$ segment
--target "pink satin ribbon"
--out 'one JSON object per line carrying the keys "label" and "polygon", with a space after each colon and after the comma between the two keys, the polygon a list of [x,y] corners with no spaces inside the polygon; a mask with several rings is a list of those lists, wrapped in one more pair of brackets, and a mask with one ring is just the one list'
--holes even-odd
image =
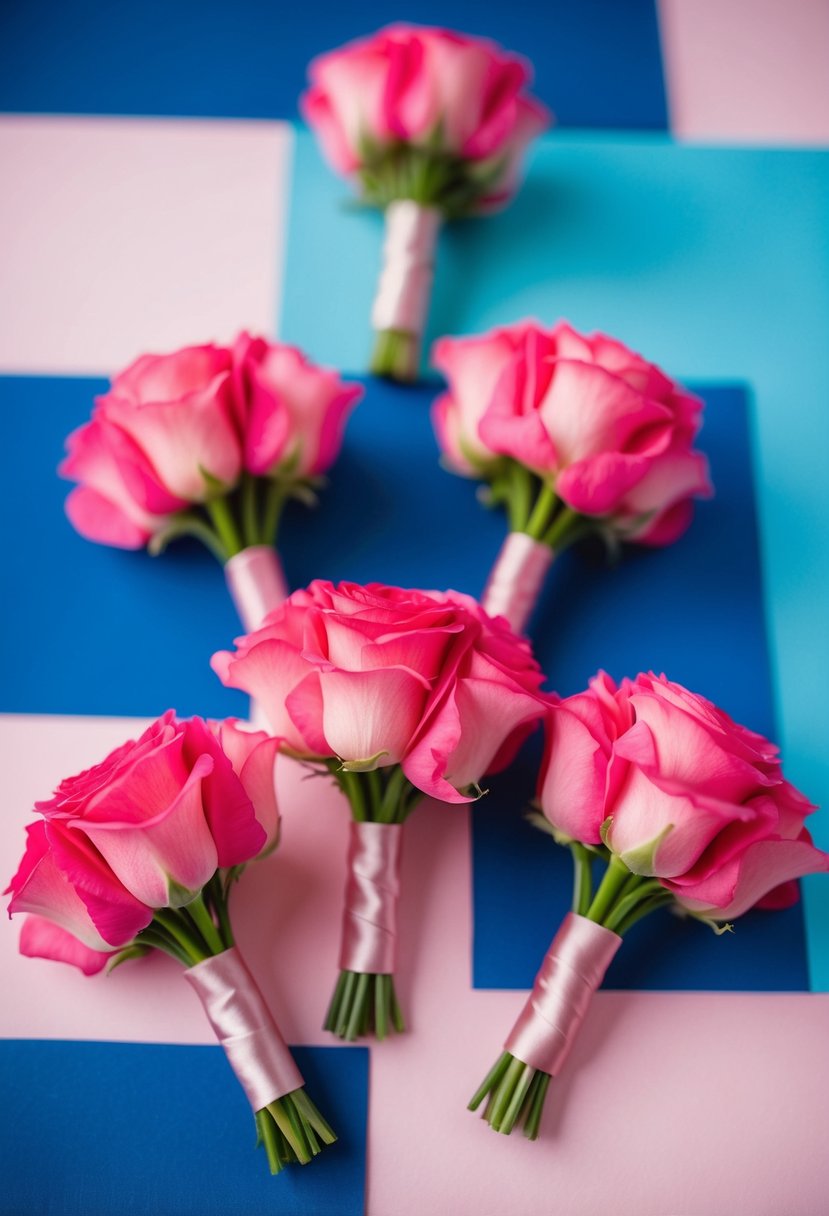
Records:
{"label": "pink satin ribbon", "polygon": [[516,632],[522,633],[535,606],[547,573],[554,561],[554,554],[550,547],[521,532],[511,532],[504,542],[489,576],[481,602],[484,609],[491,616],[504,615]]}
{"label": "pink satin ribbon", "polygon": [[262,1110],[271,1102],[303,1086],[304,1081],[286,1045],[255,981],[238,951],[233,947],[220,954],[202,961],[183,973],[198,995],[217,1038],[224,1049],[233,1070],[241,1084],[254,1111]]}
{"label": "pink satin ribbon", "polygon": [[396,961],[397,913],[402,825],[367,822],[352,822],[348,859],[348,869],[342,927],[340,970],[374,974],[394,974]]}
{"label": "pink satin ribbon", "polygon": [[245,631],[250,633],[260,627],[266,615],[284,601],[288,592],[278,555],[272,547],[262,545],[248,547],[229,559],[224,567],[227,585]]}
{"label": "pink satin ribbon", "polygon": [[383,254],[383,265],[371,318],[374,330],[396,330],[420,336],[423,332],[432,286],[436,245],[442,217],[438,210],[422,206],[410,200],[399,200],[389,204],[385,211],[386,233]]}
{"label": "pink satin ribbon", "polygon": [[595,992],[601,984],[607,969],[623,939],[617,933],[571,912],[563,922],[537,975],[531,995],[504,1045],[505,1049],[518,1059],[553,1076],[558,1074],[575,1040]]}

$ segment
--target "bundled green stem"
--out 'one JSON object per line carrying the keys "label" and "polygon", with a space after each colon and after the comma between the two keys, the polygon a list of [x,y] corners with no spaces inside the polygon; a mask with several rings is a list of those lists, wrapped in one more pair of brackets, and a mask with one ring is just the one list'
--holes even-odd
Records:
{"label": "bundled green stem", "polygon": [[166,527],[152,538],[148,547],[153,556],[160,555],[173,540],[186,536],[199,540],[223,564],[246,548],[262,545],[275,546],[282,512],[287,502],[293,497],[311,505],[316,501],[315,493],[321,483],[321,478],[296,476],[289,463],[272,476],[257,477],[245,472],[232,490],[204,473],[210,495],[204,503],[174,514]]}
{"label": "bundled green stem", "polygon": [[506,509],[511,531],[523,533],[559,552],[588,533],[597,523],[577,513],[558,498],[551,482],[544,479],[519,462],[506,457],[492,464],[488,471],[489,489],[487,499],[490,506],[503,505]]}
{"label": "bundled green stem", "polygon": [[[632,874],[618,857],[607,854],[606,850],[593,849],[574,841],[570,846],[574,864],[574,890],[572,911],[622,936],[638,920],[651,912],[672,902],[673,897],[657,880]],[[515,1126],[522,1127],[526,1138],[533,1140],[538,1138],[542,1113],[551,1078],[549,1074],[532,1066],[504,1051],[469,1102],[468,1109],[477,1110],[486,1099],[482,1117],[494,1131],[509,1135]],[[593,868],[598,855],[609,859],[598,886],[593,888]]]}
{"label": "bundled green stem", "polygon": [[[322,1027],[348,1042],[363,1036],[372,1036],[382,1041],[389,1033],[405,1031],[405,1022],[396,993],[393,974],[341,970]],[[399,765],[364,772],[348,771],[335,760],[328,764],[329,771],[347,798],[355,822],[402,825],[423,795],[408,781]]]}
{"label": "bundled green stem", "polygon": [[417,379],[420,361],[421,338],[418,334],[392,329],[377,330],[369,368],[373,375],[403,383],[411,383]]}
{"label": "bundled green stem", "polygon": [[[241,866],[232,870],[218,871],[204,889],[183,907],[158,909],[149,926],[138,934],[134,942],[114,956],[109,969],[155,948],[190,968],[235,946],[228,908],[230,890],[241,871]],[[290,1163],[306,1164],[338,1138],[302,1086],[255,1112],[257,1146],[264,1147],[270,1171],[274,1176]]]}

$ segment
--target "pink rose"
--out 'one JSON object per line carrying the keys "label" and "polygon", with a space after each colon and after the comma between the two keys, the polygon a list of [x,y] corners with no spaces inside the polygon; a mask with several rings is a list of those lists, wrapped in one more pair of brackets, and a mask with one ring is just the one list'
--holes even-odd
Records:
{"label": "pink rose", "polygon": [[491,767],[504,761],[542,711],[541,676],[527,643],[516,638],[503,621],[490,621],[473,599],[450,592],[443,595],[372,585],[316,583],[294,595],[267,617],[262,628],[238,641],[236,653],[219,652],[212,665],[225,684],[247,690],[261,705],[273,730],[292,752],[309,757],[336,757],[354,771],[401,764],[409,780],[421,790],[449,801],[469,800],[466,791]]}
{"label": "pink rose", "polygon": [[241,452],[233,417],[230,353],[225,348],[210,345],[186,348],[169,355],[143,355],[113,380],[109,392],[96,400],[92,420],[73,433],[67,441],[68,454],[59,469],[61,475],[81,483],[67,499],[67,514],[78,531],[89,539],[126,548],[140,548],[167,524],[171,515],[216,493],[205,474],[230,488],[236,483],[241,469]]}
{"label": "pink rose", "polygon": [[450,391],[435,404],[434,419],[440,445],[458,473],[477,475],[500,456],[509,458],[551,484],[560,500],[579,515],[597,518],[628,540],[661,545],[673,542],[690,523],[693,497],[711,493],[705,458],[691,448],[701,422],[702,402],[625,346],[603,335],[583,336],[562,321],[549,331],[527,322],[475,339],[443,339],[436,349],[436,363],[447,375]]}
{"label": "pink rose", "polygon": [[[68,453],[58,472],[79,484],[69,495],[65,507],[72,525],[89,540],[137,550],[167,532],[205,536],[223,504],[212,502],[235,489],[243,473],[282,481],[287,495],[295,484],[326,471],[338,455],[347,415],[364,390],[358,385],[343,383],[335,372],[315,367],[295,348],[241,333],[231,349],[212,345],[186,348],[168,355],[143,355],[113,380],[110,391],[96,400],[91,420],[67,438]],[[232,517],[218,532],[213,548],[226,559],[244,546],[272,541],[264,534],[268,512],[257,523],[256,535],[245,538],[245,520],[234,521]],[[186,521],[175,518],[186,511]]]}
{"label": "pink rose", "polygon": [[236,339],[233,351],[236,394],[237,425],[242,436],[244,468],[250,473],[264,477],[283,471],[293,479],[321,475],[332,465],[340,451],[345,424],[350,411],[363,394],[362,385],[343,382],[336,372],[315,367],[297,348],[252,337],[245,332]]}
{"label": "pink rose", "polygon": [[515,189],[525,146],[550,124],[550,115],[543,106],[523,91],[530,81],[530,69],[523,60],[507,54],[492,42],[439,29],[400,24],[316,58],[309,68],[311,87],[301,100],[302,114],[315,131],[330,162],[342,174],[370,173],[385,156],[406,145],[426,149],[437,157],[457,157],[473,163],[483,185],[476,194],[475,205],[482,208],[505,202]]}
{"label": "pink rose", "polygon": [[682,905],[695,913],[723,920],[738,916],[773,892],[778,906],[795,892],[774,890],[801,875],[829,869],[829,857],[815,849],[803,822],[814,807],[783,777],[776,747],[761,736],[741,726],[708,701],[661,676],[640,675],[617,686],[601,672],[585,693],[561,701],[550,709],[547,753],[541,776],[540,797],[545,816],[564,836],[590,844],[604,843],[633,873],[657,877]]}
{"label": "pink rose", "polygon": [[[276,832],[273,788],[262,774],[272,772],[276,741],[256,734],[240,744],[233,723],[219,732],[240,771],[238,777],[218,738],[201,719],[178,721],[170,710],[135,741],[128,741],[95,767],[63,781],[53,797],[35,807],[44,818],[29,829],[26,853],[11,883],[9,913],[26,912],[45,917],[93,951],[122,947],[149,925],[155,909],[186,905],[219,869],[240,865],[257,855]],[[38,923],[28,934],[29,947],[34,936],[54,953],[68,946],[60,933],[46,940]]]}

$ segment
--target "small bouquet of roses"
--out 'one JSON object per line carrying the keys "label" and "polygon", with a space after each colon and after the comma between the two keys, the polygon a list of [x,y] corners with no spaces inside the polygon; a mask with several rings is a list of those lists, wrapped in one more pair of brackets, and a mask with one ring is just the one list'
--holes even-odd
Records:
{"label": "small bouquet of roses", "polygon": [[783,777],[776,747],[759,735],[739,725],[710,702],[661,676],[641,675],[618,686],[601,672],[585,691],[551,706],[548,714],[546,752],[538,786],[542,811],[557,841],[571,848],[576,872],[573,905],[543,961],[530,996],[504,1044],[504,1050],[469,1104],[474,1111],[486,1100],[483,1116],[493,1129],[508,1135],[518,1123],[529,1139],[536,1139],[550,1079],[560,1073],[596,990],[626,933],[638,920],[663,906],[696,917],[722,934],[735,919],[754,906],[783,907],[798,899],[796,877],[829,869],[829,856],[814,848],[803,820],[815,808]]}
{"label": "small bouquet of roses", "polygon": [[548,700],[539,690],[543,678],[527,642],[515,636],[503,620],[491,620],[474,600],[454,592],[436,593],[317,581],[290,596],[255,632],[236,641],[237,651],[215,654],[212,665],[225,684],[245,690],[256,699],[284,749],[335,780],[349,801],[352,817],[340,956],[341,971],[324,1027],[349,1040],[372,1031],[379,1038],[405,1027],[394,989],[396,961],[396,916],[403,823],[424,794],[448,803],[470,802],[479,795],[482,775],[504,767],[543,714]]}
{"label": "small bouquet of roses", "polygon": [[711,494],[705,457],[691,447],[701,425],[702,402],[615,339],[598,334],[584,337],[562,321],[547,330],[532,322],[524,322],[480,336],[440,339],[433,348],[433,362],[446,376],[449,391],[435,401],[432,420],[444,459],[453,472],[489,483],[488,502],[506,506],[510,531],[491,572],[482,602],[488,613],[504,615],[519,632],[525,628],[555,554],[589,533],[599,533],[611,546],[621,541],[658,546],[677,540],[691,522],[694,496]]}
{"label": "small bouquet of roses", "polygon": [[167,355],[143,355],[113,379],[109,392],[96,399],[92,419],[69,436],[60,474],[80,483],[69,495],[65,507],[71,523],[86,538],[101,543],[158,554],[176,537],[191,536],[203,542],[224,566],[229,588],[245,628],[252,629],[288,594],[275,547],[282,509],[291,497],[312,504],[324,474],[338,456],[347,415],[364,391],[359,385],[344,383],[335,372],[314,367],[297,348],[241,333],[230,348],[213,345],[188,347]]}
{"label": "small bouquet of roses", "polygon": [[272,779],[278,741],[258,732],[243,731],[231,720],[212,726],[197,718],[179,722],[170,710],[135,741],[126,742],[95,767],[63,781],[52,799],[36,804],[42,818],[28,828],[25,854],[10,886],[9,914],[27,912],[19,944],[24,955],[68,962],[90,975],[159,949],[184,965],[185,977],[196,992],[254,1111],[259,1142],[264,1145],[272,1174],[290,1162],[307,1163],[336,1137],[305,1091],[303,1079],[234,940],[228,905],[230,891],[247,863],[275,847],[280,823]]}
{"label": "small bouquet of roses", "polygon": [[507,204],[518,188],[523,157],[528,144],[552,121],[547,109],[524,91],[532,76],[528,64],[489,41],[441,29],[399,24],[321,56],[309,66],[310,87],[301,100],[302,111],[333,167],[354,182],[362,202],[385,213],[386,233],[384,263],[371,318],[377,337],[371,371],[403,382],[417,379],[422,335],[431,291],[437,237],[443,221],[486,212]]}

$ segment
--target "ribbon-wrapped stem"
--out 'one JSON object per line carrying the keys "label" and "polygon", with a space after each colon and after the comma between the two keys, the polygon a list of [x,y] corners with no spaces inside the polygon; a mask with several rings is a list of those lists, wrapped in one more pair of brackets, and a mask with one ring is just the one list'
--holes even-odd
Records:
{"label": "ribbon-wrapped stem", "polygon": [[349,1041],[372,1033],[379,1041],[392,1031],[401,1032],[406,1028],[395,990],[394,977],[397,961],[397,913],[403,822],[422,795],[408,782],[398,766],[366,773],[331,770],[348,798],[354,815],[350,831],[340,953],[340,973],[323,1027]]}
{"label": "ribbon-wrapped stem", "polygon": [[565,918],[537,974],[532,991],[505,1042],[504,1049],[468,1105],[474,1111],[486,1100],[482,1115],[494,1131],[509,1135],[517,1123],[529,1139],[537,1139],[550,1080],[559,1074],[575,1042],[594,995],[622,941],[622,935],[638,918],[671,901],[671,896],[658,882],[631,874],[617,858],[611,858],[598,889],[593,893],[590,866],[584,859],[593,855],[576,843],[573,847],[576,876],[573,911]]}
{"label": "ribbon-wrapped stem", "polygon": [[245,548],[227,561],[224,568],[229,591],[245,631],[252,632],[260,627],[268,613],[280,605],[289,594],[278,555],[272,547],[265,545],[256,545]]}
{"label": "ribbon-wrapped stem", "polygon": [[442,220],[442,211],[407,198],[391,201],[385,209],[386,234],[383,252],[383,263],[372,313],[372,324],[377,336],[371,366],[373,374],[404,382],[416,381],[419,368],[421,343],[431,294],[437,240]]}
{"label": "ribbon-wrapped stem", "polygon": [[219,872],[203,891],[185,907],[158,910],[149,927],[136,938],[138,949],[158,948],[186,965],[185,978],[196,992],[217,1038],[248,1099],[255,1118],[258,1143],[264,1146],[272,1175],[291,1162],[307,1164],[337,1137],[306,1092],[303,1079],[255,980],[234,943],[226,903],[233,872]]}
{"label": "ribbon-wrapped stem", "polygon": [[515,632],[523,633],[537,601],[547,574],[554,560],[554,552],[549,546],[523,532],[509,532],[490,573],[482,598],[482,605],[489,615],[506,617]]}

